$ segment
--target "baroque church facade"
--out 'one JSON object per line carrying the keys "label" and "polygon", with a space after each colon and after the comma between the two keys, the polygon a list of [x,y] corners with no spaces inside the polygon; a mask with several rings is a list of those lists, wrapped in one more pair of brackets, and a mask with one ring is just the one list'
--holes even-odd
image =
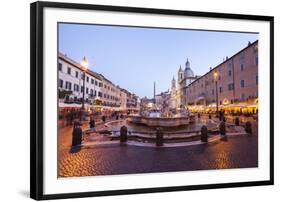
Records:
{"label": "baroque church facade", "polygon": [[195,76],[190,66],[190,61],[189,63],[188,57],[185,64],[185,69],[183,70],[181,66],[179,67],[177,81],[176,80],[173,76],[173,78],[171,82],[171,98],[170,107],[175,109],[185,107],[187,98],[186,100],[185,90],[184,92],[185,87],[192,83],[194,80],[198,78],[198,76]]}

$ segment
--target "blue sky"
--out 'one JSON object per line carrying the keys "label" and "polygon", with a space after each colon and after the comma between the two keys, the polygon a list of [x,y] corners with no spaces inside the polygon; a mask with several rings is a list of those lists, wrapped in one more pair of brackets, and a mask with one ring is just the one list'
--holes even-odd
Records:
{"label": "blue sky", "polygon": [[218,32],[185,30],[145,28],[93,25],[70,24],[59,24],[59,51],[65,54],[75,61],[80,62],[83,56],[86,56],[89,62],[89,68],[94,71],[101,73],[114,83],[142,97],[153,97],[153,82],[156,81],[156,93],[168,90],[174,75],[177,79],[177,72],[181,64],[183,69],[187,58],[189,59],[192,69],[196,75],[202,75],[208,71],[210,67],[213,67],[221,63],[224,57],[231,56],[248,45],[248,41],[252,42],[258,39],[258,34],[246,33]]}

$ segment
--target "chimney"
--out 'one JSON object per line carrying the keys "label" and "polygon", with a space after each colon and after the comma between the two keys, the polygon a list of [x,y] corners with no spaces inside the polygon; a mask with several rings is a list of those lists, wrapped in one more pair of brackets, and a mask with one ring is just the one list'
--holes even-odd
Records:
{"label": "chimney", "polygon": [[252,45],[251,44],[250,40],[249,42],[248,40],[248,46]]}

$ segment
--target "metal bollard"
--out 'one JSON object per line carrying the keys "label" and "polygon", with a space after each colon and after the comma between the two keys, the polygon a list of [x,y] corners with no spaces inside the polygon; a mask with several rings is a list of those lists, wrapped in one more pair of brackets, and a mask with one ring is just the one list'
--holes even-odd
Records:
{"label": "metal bollard", "polygon": [[208,130],[206,126],[204,124],[201,128],[201,141],[204,142],[208,142]]}
{"label": "metal bollard", "polygon": [[127,133],[128,131],[126,126],[122,126],[120,129],[120,143],[128,142],[127,141]]}
{"label": "metal bollard", "polygon": [[245,130],[247,134],[252,135],[252,125],[250,121],[247,121],[245,125]]}
{"label": "metal bollard", "polygon": [[81,126],[81,123],[79,122],[74,122],[74,124],[72,134],[72,147],[76,146],[81,145],[82,141],[82,134],[83,134],[82,130],[80,126]]}
{"label": "metal bollard", "polygon": [[235,125],[238,126],[240,125],[240,122],[239,117],[236,117],[235,120]]}
{"label": "metal bollard", "polygon": [[227,136],[226,138],[226,125],[224,121],[223,121],[219,124],[219,128],[220,134],[222,137],[221,138],[222,140],[226,140]]}
{"label": "metal bollard", "polygon": [[158,128],[156,132],[156,146],[158,147],[163,146],[163,131],[162,133],[161,129]]}

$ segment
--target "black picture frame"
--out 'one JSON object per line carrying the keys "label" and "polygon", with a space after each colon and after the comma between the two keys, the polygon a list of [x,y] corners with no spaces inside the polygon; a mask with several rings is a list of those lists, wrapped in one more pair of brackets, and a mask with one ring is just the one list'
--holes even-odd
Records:
{"label": "black picture frame", "polygon": [[[69,3],[47,2],[36,2],[31,4],[30,9],[30,45],[31,49],[30,56],[30,61],[31,65],[30,70],[30,152],[30,197],[37,200],[85,197],[130,194],[179,191],[221,188],[269,185],[274,185],[274,75],[274,16],[245,15],[222,13],[189,11],[160,9],[112,6],[96,5]],[[44,19],[43,9],[48,7],[51,8],[90,10],[126,12],[136,13],[159,14],[170,16],[187,16],[204,17],[230,19],[255,20],[262,21],[266,21],[270,23],[270,104],[269,108],[270,112],[270,131],[268,131],[270,136],[270,180],[262,181],[254,181],[234,183],[226,183],[182,186],[166,187],[161,187],[137,189],[123,190],[101,191],[77,193],[56,194],[46,195],[43,192],[43,127],[43,107],[44,103],[43,98],[43,30],[43,17]]]}

